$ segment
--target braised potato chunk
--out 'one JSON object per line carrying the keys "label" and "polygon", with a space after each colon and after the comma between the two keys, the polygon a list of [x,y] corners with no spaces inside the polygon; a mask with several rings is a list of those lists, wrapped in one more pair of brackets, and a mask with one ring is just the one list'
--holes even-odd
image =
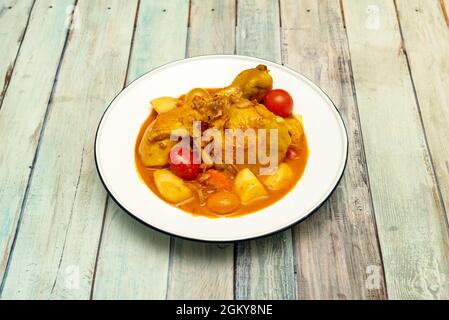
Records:
{"label": "braised potato chunk", "polygon": [[174,109],[177,107],[178,99],[177,99],[170,97],[161,97],[151,101],[152,106],[158,114],[160,114]]}
{"label": "braised potato chunk", "polygon": [[175,175],[168,169],[162,169],[154,172],[154,180],[157,188],[162,197],[166,200],[173,203],[179,203],[188,199],[192,197],[192,191],[188,188],[183,180]]}
{"label": "braised potato chunk", "polygon": [[262,178],[263,183],[268,189],[273,190],[279,190],[287,187],[291,184],[293,177],[293,172],[289,165],[285,163],[281,163],[275,171],[270,175],[263,179]]}
{"label": "braised potato chunk", "polygon": [[242,204],[246,204],[258,198],[265,196],[267,193],[263,185],[258,179],[249,169],[245,168],[238,173],[235,179],[235,189],[240,198]]}

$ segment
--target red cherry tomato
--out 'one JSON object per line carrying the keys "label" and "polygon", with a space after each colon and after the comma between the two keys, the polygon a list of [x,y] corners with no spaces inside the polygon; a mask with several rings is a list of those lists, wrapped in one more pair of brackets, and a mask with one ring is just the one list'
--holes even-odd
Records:
{"label": "red cherry tomato", "polygon": [[296,159],[298,156],[298,154],[296,150],[290,147],[287,149],[286,156],[289,160],[291,160]]}
{"label": "red cherry tomato", "polygon": [[264,104],[267,108],[269,110],[275,114],[282,117],[287,117],[292,114],[293,106],[293,99],[287,91],[280,89],[276,89],[268,92],[264,99]]}
{"label": "red cherry tomato", "polygon": [[179,177],[185,180],[193,180],[199,175],[200,171],[200,163],[194,163],[194,156],[193,152],[187,149],[179,148],[173,148],[170,153],[169,158],[169,165],[172,172]]}

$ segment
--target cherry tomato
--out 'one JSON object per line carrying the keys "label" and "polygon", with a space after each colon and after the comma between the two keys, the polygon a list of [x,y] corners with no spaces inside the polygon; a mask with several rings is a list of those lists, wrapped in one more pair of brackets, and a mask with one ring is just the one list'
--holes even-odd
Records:
{"label": "cherry tomato", "polygon": [[275,114],[282,117],[287,117],[292,114],[293,106],[293,99],[287,91],[280,89],[276,89],[268,92],[264,99],[264,104],[267,108],[269,110]]}
{"label": "cherry tomato", "polygon": [[232,193],[220,191],[220,192],[213,194],[208,198],[207,203],[207,208],[212,211],[218,214],[222,215],[230,213],[234,211],[239,207],[240,202],[238,196]]}
{"label": "cherry tomato", "polygon": [[179,177],[185,180],[193,180],[199,175],[200,171],[200,163],[194,163],[194,155],[192,151],[187,149],[179,148],[173,148],[169,155],[169,165],[172,172]]}
{"label": "cherry tomato", "polygon": [[294,149],[290,147],[289,147],[286,152],[286,157],[291,160],[296,159],[298,155],[297,151]]}

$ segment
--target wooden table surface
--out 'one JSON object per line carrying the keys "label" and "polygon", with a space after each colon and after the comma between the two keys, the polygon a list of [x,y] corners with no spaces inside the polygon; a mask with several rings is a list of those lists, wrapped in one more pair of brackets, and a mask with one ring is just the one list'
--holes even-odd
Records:
{"label": "wooden table surface", "polygon": [[[0,293],[2,299],[108,299],[115,298],[176,299],[449,299],[449,237],[448,233],[449,179],[449,0],[169,0],[0,0]],[[331,197],[319,211],[302,223],[284,232],[262,239],[231,244],[207,244],[183,240],[154,231],[126,215],[107,194],[97,174],[93,152],[95,132],[101,116],[110,101],[133,79],[162,64],[189,56],[220,53],[249,55],[281,63],[302,73],[321,86],[337,104],[347,126],[350,144],[349,158],[344,177]]]}

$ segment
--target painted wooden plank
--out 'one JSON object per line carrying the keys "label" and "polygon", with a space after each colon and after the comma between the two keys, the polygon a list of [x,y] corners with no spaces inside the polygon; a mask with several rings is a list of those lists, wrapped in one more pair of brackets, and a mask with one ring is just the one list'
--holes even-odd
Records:
{"label": "painted wooden plank", "polygon": [[448,219],[449,219],[449,148],[448,143],[449,129],[449,30],[446,25],[444,16],[437,1],[397,1],[397,6],[404,39],[404,44],[410,64],[411,71],[429,147],[442,198],[444,202]]}
{"label": "painted wooden plank", "polygon": [[234,0],[207,0],[203,1],[197,0],[191,0],[190,26],[187,52],[188,56],[193,56],[211,54],[230,54],[234,53],[235,47],[235,19],[236,9]]}
{"label": "painted wooden plank", "polygon": [[[170,268],[168,292],[167,297],[171,299],[233,299],[233,257],[234,253],[232,244],[219,245],[188,241],[173,237]],[[190,56],[217,53],[224,53],[233,54],[235,47],[235,0],[210,0],[206,1],[192,0],[191,7],[189,38],[187,50]]]}
{"label": "painted wooden plank", "polygon": [[[98,299],[164,299],[166,295],[170,247],[170,237],[147,227],[130,217],[117,206],[112,199],[109,199],[98,261],[93,298]],[[140,3],[128,75],[128,83],[153,68],[173,60],[184,58],[186,46],[189,0],[171,0],[162,2],[157,1],[144,1]]]}
{"label": "painted wooden plank", "polygon": [[1,298],[73,298],[84,299],[90,296],[94,267],[105,206],[106,194],[96,172],[93,152],[95,131],[101,116],[108,103],[123,86],[127,67],[137,5],[137,1],[113,0],[107,1],[78,1],[77,27],[71,32],[41,142],[26,201],[23,210],[23,215]]}
{"label": "painted wooden plank", "polygon": [[130,82],[150,70],[163,64],[176,60],[184,58],[186,53],[187,30],[189,9],[189,0],[170,0],[162,2],[152,1],[144,1],[140,3],[139,12],[130,64],[130,68],[128,78]]}
{"label": "painted wooden plank", "polygon": [[273,0],[264,0],[260,1],[254,0],[243,0],[238,2],[237,15],[237,29],[236,38],[237,54],[253,56],[265,59],[279,63],[281,62],[280,33],[279,1]]}
{"label": "painted wooden plank", "polygon": [[[66,7],[72,4],[73,0],[66,0],[54,5],[52,1],[41,1],[35,5],[29,21],[28,30],[25,37],[12,74],[9,89],[6,93],[0,113],[0,144],[2,149],[0,156],[0,279],[2,279],[7,265],[10,251],[21,212],[21,206],[26,189],[44,118],[62,52],[67,34],[67,27],[66,20],[71,17],[66,15]],[[12,52],[6,48],[2,59],[9,59]],[[18,48],[12,42],[2,35],[2,39],[9,45]],[[14,6],[11,10],[22,10]],[[11,26],[18,27],[11,20]],[[18,30],[11,30],[13,36]],[[25,7],[22,11],[26,11],[29,7]],[[0,20],[3,25],[3,15]],[[53,4],[52,8],[48,7]]]}
{"label": "painted wooden plank", "polygon": [[[285,0],[281,2],[282,13],[283,37],[282,42],[284,63],[302,73],[316,83],[331,97],[338,108],[346,125],[350,144],[346,171],[336,190],[323,207],[311,217],[294,228],[294,242],[298,279],[298,298],[303,299],[386,299],[381,258],[377,240],[374,216],[368,182],[368,177],[358,114],[352,86],[349,56],[343,21],[338,1]],[[371,273],[373,277],[373,282],[367,281]]]}
{"label": "painted wooden plank", "polygon": [[[293,258],[293,253],[291,229],[273,236],[252,241],[240,242],[236,246],[235,295],[235,299],[292,299],[296,298],[295,289],[296,285]],[[237,54],[254,56],[280,63],[281,59],[279,9],[279,0],[265,0],[261,1],[251,0],[239,0],[237,11]]]}
{"label": "painted wooden plank", "polygon": [[34,0],[27,0],[23,1],[13,0],[4,0],[0,2],[0,108],[13,71],[17,55],[19,51],[22,40],[26,30],[33,5]]}
{"label": "painted wooden plank", "polygon": [[344,0],[343,4],[350,48],[354,78],[365,147],[372,194],[384,264],[388,294],[391,299],[432,299],[449,297],[449,262],[447,258],[449,254],[447,227],[430,160],[417,107],[406,59],[402,47],[401,37],[394,5],[392,1],[374,0]]}

